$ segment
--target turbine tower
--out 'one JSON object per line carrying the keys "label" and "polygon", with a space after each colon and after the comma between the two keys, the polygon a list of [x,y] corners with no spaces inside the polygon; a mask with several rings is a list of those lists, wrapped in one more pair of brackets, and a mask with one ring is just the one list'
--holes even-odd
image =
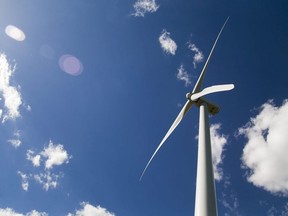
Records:
{"label": "turbine tower", "polygon": [[217,92],[233,90],[234,84],[216,85],[206,88],[201,91],[201,87],[206,70],[216,45],[221,34],[229,18],[229,16],[224,23],[215,41],[199,77],[192,91],[186,94],[187,101],[164,137],[148,162],[139,180],[141,180],[149,165],[160,148],[184,117],[193,104],[200,108],[199,125],[198,152],[196,185],[195,206],[194,216],[217,216],[217,207],[212,160],[211,142],[208,118],[208,113],[214,115],[219,112],[219,107],[205,99],[203,96]]}

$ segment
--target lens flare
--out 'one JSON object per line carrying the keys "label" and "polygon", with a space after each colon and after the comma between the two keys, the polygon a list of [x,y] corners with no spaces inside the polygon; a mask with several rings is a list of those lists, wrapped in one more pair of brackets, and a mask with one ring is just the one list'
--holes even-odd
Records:
{"label": "lens flare", "polygon": [[24,32],[20,29],[17,27],[12,25],[8,25],[7,27],[6,25],[5,32],[6,34],[13,39],[17,41],[24,41],[26,37],[25,36]]}
{"label": "lens flare", "polygon": [[83,66],[80,60],[74,56],[67,54],[63,55],[59,58],[59,65],[62,70],[67,73],[71,75],[76,76],[80,75],[83,71]]}

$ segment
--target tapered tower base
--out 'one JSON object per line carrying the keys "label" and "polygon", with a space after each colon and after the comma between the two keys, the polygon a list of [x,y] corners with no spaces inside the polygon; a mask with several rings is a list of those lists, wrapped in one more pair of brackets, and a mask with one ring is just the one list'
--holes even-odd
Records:
{"label": "tapered tower base", "polygon": [[194,216],[217,216],[217,207],[215,189],[213,168],[212,161],[212,157],[211,142],[209,125],[208,120],[208,110],[207,105],[208,104],[204,103],[200,105],[199,129],[198,148],[197,175],[196,184],[195,210]]}

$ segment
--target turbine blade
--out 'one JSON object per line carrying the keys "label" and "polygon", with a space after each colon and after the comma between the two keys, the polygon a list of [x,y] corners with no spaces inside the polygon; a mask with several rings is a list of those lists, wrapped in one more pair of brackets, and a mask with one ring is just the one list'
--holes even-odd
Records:
{"label": "turbine blade", "polygon": [[141,175],[140,180],[140,182],[147,169],[149,165],[153,159],[156,154],[163,144],[174,130],[178,125],[184,117],[191,107],[192,105],[192,101],[188,100],[178,115],[168,131],[155,151],[151,157]]}
{"label": "turbine blade", "polygon": [[208,57],[203,68],[199,77],[196,83],[192,92],[192,93],[196,93],[199,92],[202,84],[205,73],[208,65],[210,61],[210,59],[213,53],[215,47],[222,32],[226,24],[229,19],[229,17],[228,17],[222,27],[219,33],[218,34],[218,35],[210,52]]}
{"label": "turbine blade", "polygon": [[227,84],[223,85],[216,85],[209,87],[206,88],[201,91],[201,92],[193,94],[190,99],[193,101],[195,101],[199,98],[206,95],[217,92],[228,91],[233,89],[234,87],[234,85],[232,84]]}

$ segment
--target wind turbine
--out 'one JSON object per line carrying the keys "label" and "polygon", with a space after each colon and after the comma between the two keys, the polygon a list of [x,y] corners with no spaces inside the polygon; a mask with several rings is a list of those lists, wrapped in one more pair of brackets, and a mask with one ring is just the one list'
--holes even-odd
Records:
{"label": "wind turbine", "polygon": [[202,97],[212,93],[232,90],[235,86],[233,84],[217,85],[205,88],[201,91],[200,91],[204,76],[214,50],[220,36],[229,18],[229,16],[224,23],[215,41],[199,77],[192,91],[186,94],[187,101],[164,137],[148,162],[139,180],[141,180],[151,162],[156,154],[163,144],[178,125],[192,106],[195,105],[200,108],[199,127],[198,149],[197,170],[196,185],[195,208],[194,216],[217,216],[217,207],[212,160],[211,142],[208,118],[208,113],[214,115],[219,112],[219,107]]}

